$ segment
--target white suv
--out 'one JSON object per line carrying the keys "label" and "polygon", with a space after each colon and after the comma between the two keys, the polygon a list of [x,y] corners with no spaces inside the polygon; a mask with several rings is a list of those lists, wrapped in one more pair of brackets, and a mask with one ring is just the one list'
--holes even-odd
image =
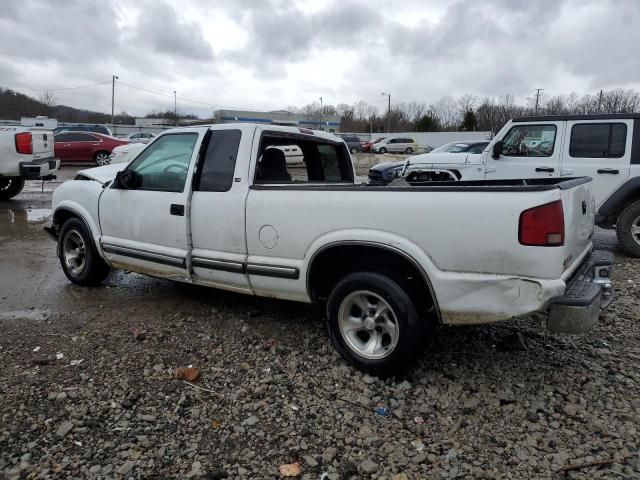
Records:
{"label": "white suv", "polygon": [[397,137],[393,138],[388,138],[380,142],[373,144],[370,150],[375,153],[379,153],[383,154],[388,152],[391,153],[405,153],[409,154],[416,151],[416,143],[414,139],[406,137]]}

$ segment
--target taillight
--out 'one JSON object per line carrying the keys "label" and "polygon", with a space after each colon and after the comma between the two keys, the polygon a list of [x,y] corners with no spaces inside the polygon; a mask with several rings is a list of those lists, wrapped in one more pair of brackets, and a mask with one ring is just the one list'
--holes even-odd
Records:
{"label": "taillight", "polygon": [[559,200],[523,211],[520,215],[519,226],[519,241],[522,245],[533,246],[559,246],[564,245],[564,216],[562,202]]}
{"label": "taillight", "polygon": [[32,134],[29,132],[22,132],[24,133],[19,133],[15,135],[15,144],[17,153],[24,154],[33,154],[32,138]]}

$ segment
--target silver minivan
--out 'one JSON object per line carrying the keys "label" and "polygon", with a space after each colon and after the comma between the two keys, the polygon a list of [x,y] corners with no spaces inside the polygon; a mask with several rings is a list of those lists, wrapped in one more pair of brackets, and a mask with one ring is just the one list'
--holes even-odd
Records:
{"label": "silver minivan", "polygon": [[417,146],[414,139],[407,137],[397,137],[395,138],[389,138],[372,145],[371,151],[375,153],[405,153],[409,154],[414,152]]}

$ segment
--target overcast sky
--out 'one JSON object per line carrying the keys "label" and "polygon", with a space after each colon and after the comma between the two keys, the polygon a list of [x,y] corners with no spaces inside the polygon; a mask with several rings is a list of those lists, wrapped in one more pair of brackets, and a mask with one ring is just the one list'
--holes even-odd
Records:
{"label": "overcast sky", "polygon": [[23,90],[55,89],[104,82],[110,83],[81,89],[52,92],[59,103],[106,112],[111,110],[111,76],[116,73],[122,82],[169,96],[154,95],[123,85],[116,85],[116,110],[142,115],[154,109],[173,109],[173,90],[177,91],[179,111],[206,115],[213,107],[186,102],[186,98],[221,107],[267,110],[306,105],[323,97],[325,104],[351,103],[362,99],[383,108],[386,101],[380,92],[390,92],[394,101],[435,103],[442,96],[469,93],[484,96],[511,94],[522,101],[538,87],[550,95],[575,91],[581,94],[616,87],[640,89],[640,63],[636,54],[640,41],[640,0],[595,1],[527,0],[392,1],[374,0],[179,0],[2,0],[0,8],[0,86]]}

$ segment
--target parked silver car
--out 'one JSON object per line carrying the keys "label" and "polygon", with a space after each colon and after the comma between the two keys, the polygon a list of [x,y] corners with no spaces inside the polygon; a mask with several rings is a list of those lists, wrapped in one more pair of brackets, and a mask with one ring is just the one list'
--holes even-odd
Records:
{"label": "parked silver car", "polygon": [[417,145],[414,139],[407,137],[397,137],[393,138],[388,138],[380,142],[373,144],[370,150],[375,153],[405,153],[410,154],[417,150]]}

